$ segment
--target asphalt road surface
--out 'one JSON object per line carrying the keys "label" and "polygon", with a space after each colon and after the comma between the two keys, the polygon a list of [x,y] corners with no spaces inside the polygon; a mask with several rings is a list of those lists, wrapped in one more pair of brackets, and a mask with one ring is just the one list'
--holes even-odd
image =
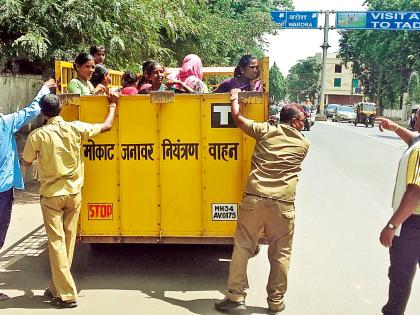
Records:
{"label": "asphalt road surface", "polygon": [[[369,315],[378,314],[387,297],[389,252],[379,244],[379,234],[392,212],[390,205],[398,161],[406,146],[392,132],[380,133],[377,128],[367,128],[346,123],[316,122],[311,131],[303,133],[312,142],[298,186],[296,209],[296,228],[286,304],[285,315]],[[11,295],[11,300],[0,303],[0,314],[143,314],[147,315],[174,314],[220,314],[213,309],[213,303],[222,298],[225,289],[231,248],[227,246],[113,245],[94,247],[84,244],[77,245],[73,268],[73,272],[80,295],[78,308],[70,310],[56,310],[41,296],[49,278],[49,267],[38,197],[30,186],[27,192],[17,194],[12,221],[6,244],[0,253],[0,291]],[[259,255],[250,260],[248,271],[249,285],[246,314],[266,314],[265,289],[269,266],[266,256],[267,249],[264,245]],[[420,311],[420,278],[416,277],[406,315],[418,315]]]}

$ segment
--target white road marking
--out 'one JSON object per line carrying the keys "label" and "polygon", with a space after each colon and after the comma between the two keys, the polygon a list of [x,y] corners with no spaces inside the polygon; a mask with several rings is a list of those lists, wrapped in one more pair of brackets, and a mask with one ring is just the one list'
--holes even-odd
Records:
{"label": "white road marking", "polygon": [[359,131],[350,127],[351,126],[346,126],[339,123],[336,123],[328,121],[327,124],[346,130],[353,133],[372,138],[380,142],[382,142],[404,150],[408,147],[407,146],[402,140],[387,140],[379,138],[375,135],[371,135],[364,132]]}

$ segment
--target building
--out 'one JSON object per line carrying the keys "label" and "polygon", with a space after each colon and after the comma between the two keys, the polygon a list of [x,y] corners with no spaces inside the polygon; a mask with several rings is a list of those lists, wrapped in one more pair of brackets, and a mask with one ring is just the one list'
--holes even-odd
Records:
{"label": "building", "polygon": [[[352,105],[363,100],[364,96],[362,92],[362,88],[358,79],[354,78],[352,70],[352,63],[344,64],[343,60],[337,57],[337,53],[327,53],[326,70],[326,74],[325,95],[324,104],[333,104]],[[322,63],[322,54],[317,52],[316,56]]]}

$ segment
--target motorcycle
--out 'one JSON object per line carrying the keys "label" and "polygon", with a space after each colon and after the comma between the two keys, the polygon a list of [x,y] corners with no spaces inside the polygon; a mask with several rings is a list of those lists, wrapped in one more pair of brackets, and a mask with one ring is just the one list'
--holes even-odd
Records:
{"label": "motorcycle", "polygon": [[310,129],[312,125],[312,121],[310,117],[310,116],[305,115],[304,126],[304,130],[309,131],[310,131]]}
{"label": "motorcycle", "polygon": [[305,117],[304,124],[304,130],[309,131],[310,131],[311,126],[315,123],[314,122],[311,118],[311,109],[309,107],[305,106],[304,107],[304,113]]}

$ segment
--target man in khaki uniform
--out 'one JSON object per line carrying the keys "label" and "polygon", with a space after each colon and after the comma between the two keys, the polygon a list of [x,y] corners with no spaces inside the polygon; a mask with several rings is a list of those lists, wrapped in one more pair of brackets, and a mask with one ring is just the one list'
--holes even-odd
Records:
{"label": "man in khaki uniform", "polygon": [[296,104],[285,105],[280,112],[280,124],[258,123],[242,116],[239,110],[238,95],[238,90],[232,90],[231,94],[232,116],[237,126],[250,136],[256,139],[251,165],[251,170],[239,211],[233,251],[229,272],[227,298],[214,305],[218,311],[231,312],[246,309],[245,303],[246,271],[249,258],[253,256],[257,246],[260,233],[264,228],[269,241],[268,256],[271,267],[267,287],[269,314],[277,314],[285,308],[283,300],[287,287],[287,275],[291,253],[294,228],[294,203],[296,186],[302,162],[308,151],[309,143],[301,133],[305,118],[302,107]]}
{"label": "man in khaki uniform", "polygon": [[61,104],[58,96],[50,94],[40,99],[41,114],[47,119],[47,124],[30,133],[26,142],[23,154],[23,158],[27,167],[37,158],[39,171],[41,204],[45,227],[48,237],[49,257],[52,276],[49,287],[45,290],[44,294],[52,299],[51,304],[56,307],[63,308],[77,307],[77,290],[70,271],[75,243],[77,224],[82,200],[81,191],[83,184],[84,174],[83,163],[80,151],[82,140],[95,136],[111,129],[115,113],[118,96],[112,93],[108,98],[109,104],[108,114],[104,122],[99,124],[91,124],[80,122],[67,122],[60,116]]}
{"label": "man in khaki uniform", "polygon": [[420,265],[420,134],[420,109],[416,114],[417,119],[414,126],[417,132],[413,132],[385,118],[378,118],[380,130],[386,129],[394,132],[403,140],[408,144],[408,148],[403,154],[400,160],[395,185],[392,204],[394,212],[386,225],[383,229],[380,235],[380,241],[382,245],[389,248],[390,264],[388,275],[389,279],[389,294],[387,303],[382,309],[383,315],[403,315],[410,295],[412,283],[417,269]]}

